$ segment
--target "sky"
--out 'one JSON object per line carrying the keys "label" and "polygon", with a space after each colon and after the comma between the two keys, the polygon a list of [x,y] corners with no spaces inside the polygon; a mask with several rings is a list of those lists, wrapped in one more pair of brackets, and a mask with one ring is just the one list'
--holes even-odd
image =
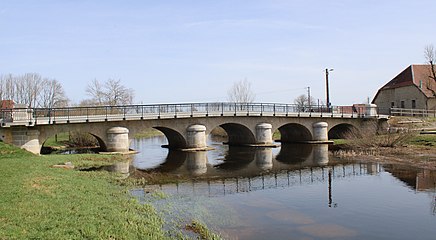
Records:
{"label": "sky", "polygon": [[425,62],[423,51],[427,44],[436,44],[436,20],[434,14],[436,1],[429,0],[201,0],[152,1],[148,0],[0,0],[0,74],[22,74],[34,71],[47,78],[57,79],[63,86],[68,97],[75,103],[90,97],[86,94],[86,86],[93,80],[121,79],[122,85],[135,90],[135,104],[227,101],[229,90],[235,82],[246,80],[251,83],[256,102],[292,103],[297,96],[306,93],[309,86],[313,97],[325,102],[325,68],[334,69],[329,76],[330,102],[334,105],[347,105],[366,102],[368,98],[372,99],[379,88],[411,64],[421,64]]}

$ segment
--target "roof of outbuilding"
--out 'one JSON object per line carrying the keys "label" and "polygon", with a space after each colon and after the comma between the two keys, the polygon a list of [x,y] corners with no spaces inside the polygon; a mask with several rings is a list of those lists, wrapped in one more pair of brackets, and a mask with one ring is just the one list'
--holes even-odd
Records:
{"label": "roof of outbuilding", "polygon": [[436,82],[430,78],[430,65],[410,65],[404,70],[390,81],[382,87],[379,91],[381,90],[397,88],[401,87],[414,85],[418,87],[424,94],[428,98],[435,97],[434,92],[436,89]]}

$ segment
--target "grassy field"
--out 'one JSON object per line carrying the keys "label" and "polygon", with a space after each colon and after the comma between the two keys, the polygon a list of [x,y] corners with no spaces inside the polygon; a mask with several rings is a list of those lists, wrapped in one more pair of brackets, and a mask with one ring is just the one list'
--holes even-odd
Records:
{"label": "grassy field", "polygon": [[66,146],[69,140],[69,134],[68,132],[64,132],[64,133],[57,134],[57,137],[53,136],[47,139],[45,143],[44,142],[44,146],[49,147],[62,147]]}
{"label": "grassy field", "polygon": [[[405,138],[404,142],[401,142],[400,146],[402,145],[406,145],[420,147],[427,147],[436,146],[436,134],[411,134]],[[349,144],[354,141],[353,140],[345,139],[335,139],[333,140],[335,145],[345,145]],[[381,135],[379,136],[374,136],[370,139],[366,140],[368,141],[375,142],[380,138],[387,136],[385,135]],[[393,136],[399,135],[397,134],[390,134]]]}
{"label": "grassy field", "polygon": [[142,132],[137,134],[132,137],[137,138],[148,138],[152,137],[159,136],[163,135],[163,133],[155,129],[151,128],[149,129],[147,129]]}
{"label": "grassy field", "polygon": [[69,161],[78,166],[101,165],[108,165],[118,160],[123,156],[81,155],[60,155],[36,156],[15,147],[0,143],[0,239],[167,239],[169,235],[162,229],[163,223],[161,217],[150,204],[141,204],[136,200],[129,197],[127,186],[121,186],[114,175],[105,171],[87,172],[82,171],[51,168],[54,164],[64,163]]}
{"label": "grassy field", "polygon": [[436,146],[436,134],[420,134],[415,136],[408,142],[408,143],[412,145],[419,146]]}

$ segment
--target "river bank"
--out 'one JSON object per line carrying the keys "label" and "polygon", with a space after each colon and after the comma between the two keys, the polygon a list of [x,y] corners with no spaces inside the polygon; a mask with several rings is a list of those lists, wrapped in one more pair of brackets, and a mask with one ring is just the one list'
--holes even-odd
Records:
{"label": "river bank", "polygon": [[404,143],[391,147],[366,147],[358,146],[350,147],[347,142],[340,141],[340,144],[333,147],[333,153],[336,157],[364,161],[368,161],[384,163],[394,163],[408,165],[419,168],[432,170],[436,170],[436,134],[428,135],[415,134],[409,137]]}
{"label": "river bank", "polygon": [[85,154],[73,155],[55,155],[37,156],[15,147],[0,142],[0,239],[165,239],[184,238],[183,232],[174,229],[170,231],[163,228],[164,222],[160,215],[152,205],[147,203],[140,203],[129,195],[130,185],[128,181],[120,181],[117,175],[104,171],[82,171],[53,168],[52,166],[69,162],[77,168],[110,165],[118,161],[124,161],[125,156]]}

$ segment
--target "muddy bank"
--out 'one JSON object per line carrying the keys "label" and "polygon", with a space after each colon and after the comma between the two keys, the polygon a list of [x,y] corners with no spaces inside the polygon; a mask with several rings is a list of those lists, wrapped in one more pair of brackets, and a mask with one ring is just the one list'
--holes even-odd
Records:
{"label": "muddy bank", "polygon": [[349,159],[363,161],[367,161],[385,163],[391,163],[402,164],[420,168],[432,170],[436,170],[436,147],[406,146],[399,147],[392,148],[388,147],[382,148],[355,149],[337,148],[333,150],[333,155],[342,159]]}

